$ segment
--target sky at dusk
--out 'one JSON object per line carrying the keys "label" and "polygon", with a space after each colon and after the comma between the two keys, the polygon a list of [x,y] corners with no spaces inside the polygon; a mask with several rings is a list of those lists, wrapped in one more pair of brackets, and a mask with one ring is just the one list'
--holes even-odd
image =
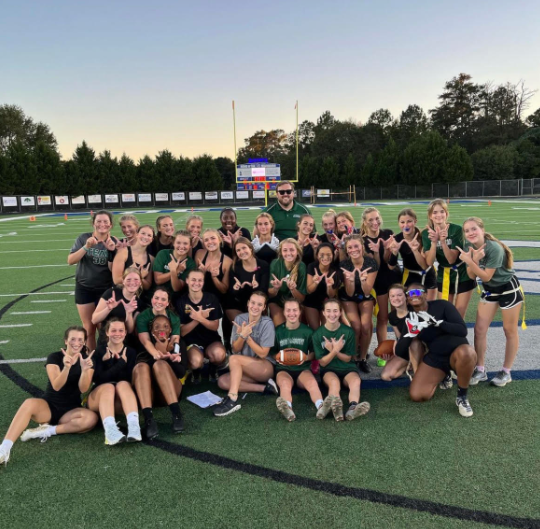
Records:
{"label": "sky at dusk", "polygon": [[[459,1],[445,3],[428,1],[276,1],[272,2],[208,1],[191,2],[103,1],[84,2],[3,1],[0,19],[0,104],[17,104],[36,121],[46,122],[56,136],[63,159],[70,158],[76,146],[84,140],[98,153],[106,149],[120,157],[124,152],[135,159],[167,149],[176,155],[193,157],[204,153],[234,158],[231,100],[236,100],[237,148],[256,130],[280,128],[293,132],[295,125],[294,101],[299,100],[299,119],[314,121],[327,109],[338,119],[363,122],[378,108],[388,108],[396,118],[410,104],[419,104],[426,112],[435,106],[445,82],[462,72],[472,75],[475,82],[516,83],[523,78],[530,89],[540,88],[540,1]],[[534,96],[526,115],[540,107],[540,92]]]}

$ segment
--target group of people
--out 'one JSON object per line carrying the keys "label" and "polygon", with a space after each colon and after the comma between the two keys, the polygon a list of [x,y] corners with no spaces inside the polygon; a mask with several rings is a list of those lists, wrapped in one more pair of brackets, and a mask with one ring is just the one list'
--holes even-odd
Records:
{"label": "group of people", "polygon": [[[133,214],[119,217],[123,238],[112,237],[113,214],[100,210],[92,216],[92,231],[78,236],[70,252],[67,263],[77,265],[75,299],[82,326],[69,326],[64,335],[65,347],[46,358],[48,386],[42,399],[27,399],[18,411],[0,447],[0,462],[7,462],[14,442],[66,433],[88,432],[102,419],[106,445],[142,440],[138,410],[142,411],[145,436],[151,440],[159,434],[152,408],[168,405],[173,433],[183,432],[184,423],[179,401],[186,380],[199,384],[206,363],[209,378],[228,394],[212,413],[219,418],[241,409],[239,393],[264,392],[277,396],[276,407],[287,420],[294,421],[293,387],[308,391],[318,419],[323,419],[331,412],[336,421],[352,420],[369,412],[370,404],[360,400],[361,374],[373,370],[368,358],[375,319],[377,344],[386,342],[389,323],[395,334],[394,350],[385,356],[381,379],[388,381],[411,372],[410,398],[414,401],[430,400],[438,386],[445,390],[453,385],[451,373],[457,378],[457,407],[462,417],[474,414],[466,393],[469,386],[487,380],[485,365],[487,330],[500,306],[506,343],[504,364],[490,383],[501,387],[511,381],[511,369],[518,350],[518,319],[524,295],[513,269],[512,251],[485,230],[482,220],[472,216],[461,225],[450,223],[447,203],[439,198],[429,203],[425,228],[419,229],[417,213],[408,207],[398,213],[399,233],[383,228],[383,217],[374,206],[364,209],[358,223],[349,211],[325,211],[320,230],[308,210],[294,199],[294,183],[282,180],[277,187],[277,201],[256,217],[253,231],[239,226],[233,208],[222,209],[219,228],[205,228],[202,217],[192,214],[179,231],[170,215],[158,216],[155,227],[140,224]],[[481,289],[482,301],[478,304],[473,347],[468,342],[464,318],[474,288]],[[276,358],[289,347],[303,352],[299,365],[285,365]],[[120,412],[127,417],[127,432],[120,431],[115,419]],[[346,406],[340,396],[343,387],[349,392]],[[41,426],[26,429],[32,420]],[[81,394],[87,395],[82,407]]]}

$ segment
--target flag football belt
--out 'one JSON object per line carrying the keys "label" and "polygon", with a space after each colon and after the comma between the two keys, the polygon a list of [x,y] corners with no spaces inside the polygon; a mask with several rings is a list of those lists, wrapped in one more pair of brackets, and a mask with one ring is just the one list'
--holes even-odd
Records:
{"label": "flag football belt", "polygon": [[404,286],[406,282],[410,273],[412,273],[417,274],[421,276],[421,284],[424,285],[425,283],[425,279],[427,274],[433,267],[434,266],[430,266],[425,270],[410,270],[406,268],[404,268],[404,270],[402,279],[402,283]]}
{"label": "flag football belt", "polygon": [[455,271],[456,275],[454,283],[454,304],[457,297],[459,281],[459,272],[458,268],[465,264],[462,260],[459,264],[448,267],[443,267],[443,279],[442,286],[441,299],[445,300],[449,300],[450,280],[451,271]]}
{"label": "flag football belt", "polygon": [[512,289],[499,293],[492,293],[484,289],[483,284],[480,283],[477,277],[477,286],[481,296],[481,299],[485,300],[487,298],[494,298],[510,294],[513,294],[517,292],[521,292],[523,299],[523,311],[521,327],[523,330],[527,329],[526,318],[526,299],[524,291],[522,285],[520,284]]}

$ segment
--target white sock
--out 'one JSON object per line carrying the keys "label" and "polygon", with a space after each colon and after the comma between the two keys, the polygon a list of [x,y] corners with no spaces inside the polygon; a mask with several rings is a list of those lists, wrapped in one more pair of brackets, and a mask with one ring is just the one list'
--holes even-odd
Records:
{"label": "white sock", "polygon": [[286,401],[291,409],[292,409],[292,402],[290,401]]}
{"label": "white sock", "polygon": [[323,402],[323,400],[322,399],[318,399],[315,403],[316,410],[317,409],[318,409],[322,406]]}
{"label": "white sock", "polygon": [[136,412],[130,412],[126,417],[128,424],[131,422],[134,422],[139,423],[139,414]]}
{"label": "white sock", "polygon": [[7,448],[8,451],[10,451],[13,445],[13,442],[7,439],[4,439],[0,446],[4,448]]}
{"label": "white sock", "polygon": [[105,418],[104,418],[102,422],[105,429],[109,428],[113,428],[116,427],[116,422],[114,417],[110,416]]}
{"label": "white sock", "polygon": [[51,436],[57,435],[57,426],[49,426],[47,430],[47,433]]}

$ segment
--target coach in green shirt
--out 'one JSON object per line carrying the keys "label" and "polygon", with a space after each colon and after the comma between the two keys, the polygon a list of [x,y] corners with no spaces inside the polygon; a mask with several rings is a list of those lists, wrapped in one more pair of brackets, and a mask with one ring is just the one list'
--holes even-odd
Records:
{"label": "coach in green shirt", "polygon": [[275,235],[280,241],[289,238],[294,238],[297,234],[297,224],[303,214],[309,213],[306,207],[294,200],[294,184],[285,180],[279,183],[276,189],[277,195],[277,202],[269,206],[264,210],[271,215],[275,223]]}

